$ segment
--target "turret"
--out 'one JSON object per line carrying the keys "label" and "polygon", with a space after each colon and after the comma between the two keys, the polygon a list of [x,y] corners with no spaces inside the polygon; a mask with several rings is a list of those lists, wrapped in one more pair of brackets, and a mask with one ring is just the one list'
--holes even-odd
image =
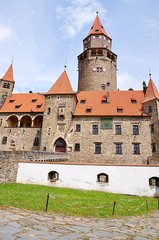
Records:
{"label": "turret", "polygon": [[81,91],[112,90],[117,90],[116,75],[116,69],[117,55],[111,51],[112,43],[112,39],[108,35],[105,30],[98,16],[97,15],[91,28],[87,36],[83,41],[83,52],[78,57],[78,69],[79,73],[78,82],[78,90]]}
{"label": "turret", "polygon": [[14,86],[15,80],[14,82],[13,74],[13,70],[12,63],[10,66],[3,77],[0,80],[0,109],[1,107],[5,101],[6,98],[12,94]]}

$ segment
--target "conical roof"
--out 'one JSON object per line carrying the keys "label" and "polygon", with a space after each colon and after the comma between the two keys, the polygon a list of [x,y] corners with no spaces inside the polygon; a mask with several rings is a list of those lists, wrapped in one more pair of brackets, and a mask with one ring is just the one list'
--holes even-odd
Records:
{"label": "conical roof", "polygon": [[10,66],[3,77],[2,78],[1,80],[12,82],[14,83],[13,73],[13,69],[12,64]]}
{"label": "conical roof", "polygon": [[103,34],[108,36],[108,35],[105,30],[98,16],[99,15],[97,15],[89,32],[87,36],[91,35],[92,34]]}
{"label": "conical roof", "polygon": [[74,93],[71,86],[68,76],[65,70],[64,71],[54,84],[46,94],[70,94]]}
{"label": "conical roof", "polygon": [[146,102],[151,101],[149,100],[159,99],[159,93],[153,81],[151,80],[153,79],[150,79],[148,85],[145,97],[143,101],[143,103]]}

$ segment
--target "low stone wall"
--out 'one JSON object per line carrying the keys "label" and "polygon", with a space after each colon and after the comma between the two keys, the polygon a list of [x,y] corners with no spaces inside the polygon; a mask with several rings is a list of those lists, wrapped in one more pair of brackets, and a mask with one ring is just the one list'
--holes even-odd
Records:
{"label": "low stone wall", "polygon": [[16,182],[17,173],[18,167],[18,162],[14,157],[12,158],[8,158],[9,155],[10,157],[10,153],[0,152],[0,183],[12,183]]}
{"label": "low stone wall", "polygon": [[63,153],[57,154],[51,152],[37,151],[0,151],[0,183],[9,183],[16,182],[16,179],[18,167],[18,163],[19,161],[26,162],[44,162],[48,163],[55,162],[65,162],[68,160],[68,156],[66,153],[62,154]]}

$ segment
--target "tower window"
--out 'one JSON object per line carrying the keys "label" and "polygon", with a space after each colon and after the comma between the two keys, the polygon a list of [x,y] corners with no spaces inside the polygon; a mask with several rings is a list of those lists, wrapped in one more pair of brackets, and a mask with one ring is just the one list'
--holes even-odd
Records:
{"label": "tower window", "polygon": [[34,145],[35,146],[39,146],[39,142],[40,142],[38,137],[35,137],[34,142],[33,146]]}
{"label": "tower window", "polygon": [[156,143],[152,143],[151,146],[153,154],[155,151],[156,153]]}
{"label": "tower window", "polygon": [[76,124],[76,132],[80,132],[81,130],[81,125],[80,124]]}
{"label": "tower window", "polygon": [[51,108],[49,107],[48,107],[47,112],[48,116],[51,112]]}
{"label": "tower window", "polygon": [[152,113],[152,106],[148,106],[148,113]]}
{"label": "tower window", "polygon": [[106,88],[105,84],[101,84],[101,89],[103,90],[107,89]]}
{"label": "tower window", "polygon": [[3,86],[3,88],[8,88],[9,90],[10,86],[10,83],[4,83]]}
{"label": "tower window", "polygon": [[150,132],[153,133],[154,133],[154,124],[151,124],[150,127]]}
{"label": "tower window", "polygon": [[7,144],[7,137],[5,135],[2,139],[2,144],[4,144],[2,145]]}

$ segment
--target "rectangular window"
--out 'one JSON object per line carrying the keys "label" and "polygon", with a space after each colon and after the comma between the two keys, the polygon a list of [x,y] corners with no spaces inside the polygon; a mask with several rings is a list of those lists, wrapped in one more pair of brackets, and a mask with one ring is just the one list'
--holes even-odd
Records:
{"label": "rectangular window", "polygon": [[49,108],[48,106],[47,112],[48,116],[50,114],[51,110],[50,106]]}
{"label": "rectangular window", "polygon": [[95,154],[101,154],[101,143],[95,143]]}
{"label": "rectangular window", "polygon": [[137,102],[137,100],[135,99],[131,99],[131,103],[134,104],[138,103]]}
{"label": "rectangular window", "polygon": [[122,154],[122,143],[115,143],[115,153],[118,154]]}
{"label": "rectangular window", "polygon": [[152,113],[152,106],[148,106],[148,113]]}
{"label": "rectangular window", "polygon": [[98,125],[92,125],[92,134],[97,135],[98,135],[98,131],[99,129]]}
{"label": "rectangular window", "polygon": [[121,135],[121,125],[115,125],[115,134],[117,135]]}
{"label": "rectangular window", "polygon": [[152,152],[156,152],[156,143],[153,143],[151,144]]}
{"label": "rectangular window", "polygon": [[133,133],[133,135],[139,135],[139,129],[138,125],[132,125]]}
{"label": "rectangular window", "polygon": [[7,144],[7,137],[5,135],[2,139],[2,144]]}
{"label": "rectangular window", "polygon": [[76,124],[76,132],[81,132],[81,125],[80,124]]}
{"label": "rectangular window", "polygon": [[133,143],[133,154],[140,154],[140,144],[138,143]]}
{"label": "rectangular window", "polygon": [[150,132],[153,133],[154,133],[154,124],[151,124],[150,127]]}
{"label": "rectangular window", "polygon": [[74,150],[76,151],[80,151],[80,144],[79,143],[75,143],[75,147]]}
{"label": "rectangular window", "polygon": [[91,113],[92,109],[91,108],[87,108],[86,111],[86,113]]}
{"label": "rectangular window", "polygon": [[39,138],[37,137],[35,137],[33,145],[35,146],[39,146]]}

